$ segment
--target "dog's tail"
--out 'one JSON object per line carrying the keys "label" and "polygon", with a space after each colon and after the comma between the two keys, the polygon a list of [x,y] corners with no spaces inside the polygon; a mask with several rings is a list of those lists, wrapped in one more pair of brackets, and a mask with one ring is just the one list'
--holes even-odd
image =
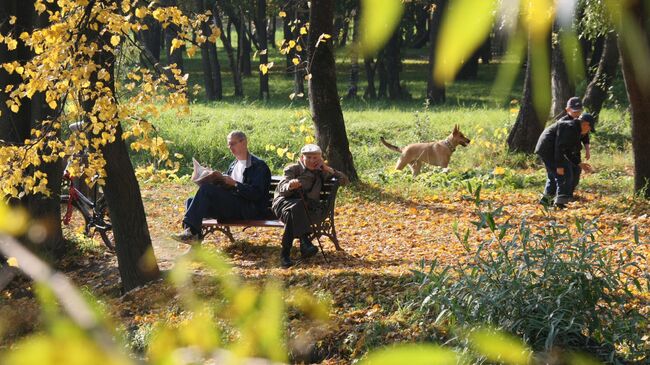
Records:
{"label": "dog's tail", "polygon": [[383,144],[388,148],[391,150],[401,153],[402,151],[402,149],[398,147],[387,142],[383,137],[384,136],[380,136],[380,139]]}

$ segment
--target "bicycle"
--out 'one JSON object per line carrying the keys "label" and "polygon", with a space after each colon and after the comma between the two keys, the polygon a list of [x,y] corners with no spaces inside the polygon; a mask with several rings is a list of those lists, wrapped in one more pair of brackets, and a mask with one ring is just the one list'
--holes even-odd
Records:
{"label": "bicycle", "polygon": [[[68,227],[73,232],[79,232],[82,230],[86,237],[91,238],[98,232],[104,244],[110,252],[114,252],[115,248],[112,227],[108,213],[108,206],[96,183],[92,192],[92,199],[83,194],[79,186],[66,170],[64,174],[62,187],[61,204],[62,228]],[[83,218],[83,227],[80,225],[81,221],[81,217],[77,217],[75,213],[79,213]]]}

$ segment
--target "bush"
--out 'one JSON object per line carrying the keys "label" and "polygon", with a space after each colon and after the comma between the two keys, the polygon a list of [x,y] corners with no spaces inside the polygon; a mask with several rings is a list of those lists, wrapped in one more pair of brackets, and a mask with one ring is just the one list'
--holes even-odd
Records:
{"label": "bush", "polygon": [[596,239],[598,220],[575,220],[576,235],[567,227],[552,222],[539,232],[533,232],[524,219],[517,228],[507,223],[497,223],[501,208],[480,200],[480,187],[473,192],[479,220],[473,223],[478,229],[491,234],[492,238],[473,247],[469,242],[469,228],[462,234],[456,229],[456,235],[466,249],[466,255],[450,266],[438,267],[434,261],[428,272],[416,271],[414,279],[421,286],[412,304],[419,306],[419,313],[433,321],[433,325],[443,325],[465,329],[486,324],[520,336],[536,350],[548,351],[556,347],[590,352],[607,361],[617,363],[620,359],[648,361],[643,335],[648,322],[637,306],[631,305],[636,300],[633,290],[642,290],[642,282],[628,274],[639,257],[630,249],[614,252],[602,246]]}

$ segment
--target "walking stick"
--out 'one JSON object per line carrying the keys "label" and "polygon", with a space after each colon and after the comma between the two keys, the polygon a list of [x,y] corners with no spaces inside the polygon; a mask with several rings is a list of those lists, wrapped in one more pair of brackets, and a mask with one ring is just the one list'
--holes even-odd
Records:
{"label": "walking stick", "polygon": [[303,205],[309,224],[313,231],[322,255],[325,261],[325,262],[329,264],[329,262],[326,256],[325,256],[323,247],[321,243],[318,235],[316,234],[317,230],[315,225],[311,219],[307,207],[307,203],[303,193],[302,189],[299,189],[298,192]]}

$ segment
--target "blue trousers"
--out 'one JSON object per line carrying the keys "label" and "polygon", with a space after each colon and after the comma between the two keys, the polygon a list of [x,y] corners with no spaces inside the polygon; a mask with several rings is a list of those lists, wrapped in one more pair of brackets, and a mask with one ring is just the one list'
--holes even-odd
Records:
{"label": "blue trousers", "polygon": [[[568,162],[565,164],[557,165],[553,162],[543,159],[547,174],[547,177],[544,191],[544,195],[548,197],[555,197],[555,204],[564,204],[568,203],[573,194],[579,180],[580,172],[580,167]],[[564,168],[564,175],[557,175],[557,170],[558,166]]]}
{"label": "blue trousers", "polygon": [[203,218],[214,218],[223,220],[232,219],[248,219],[253,217],[248,217],[246,213],[250,211],[251,202],[237,195],[234,191],[218,185],[212,184],[204,184],[199,187],[197,192],[193,198],[189,198],[186,202],[186,211],[183,221],[184,226],[189,227],[193,233],[198,233],[201,229]]}

